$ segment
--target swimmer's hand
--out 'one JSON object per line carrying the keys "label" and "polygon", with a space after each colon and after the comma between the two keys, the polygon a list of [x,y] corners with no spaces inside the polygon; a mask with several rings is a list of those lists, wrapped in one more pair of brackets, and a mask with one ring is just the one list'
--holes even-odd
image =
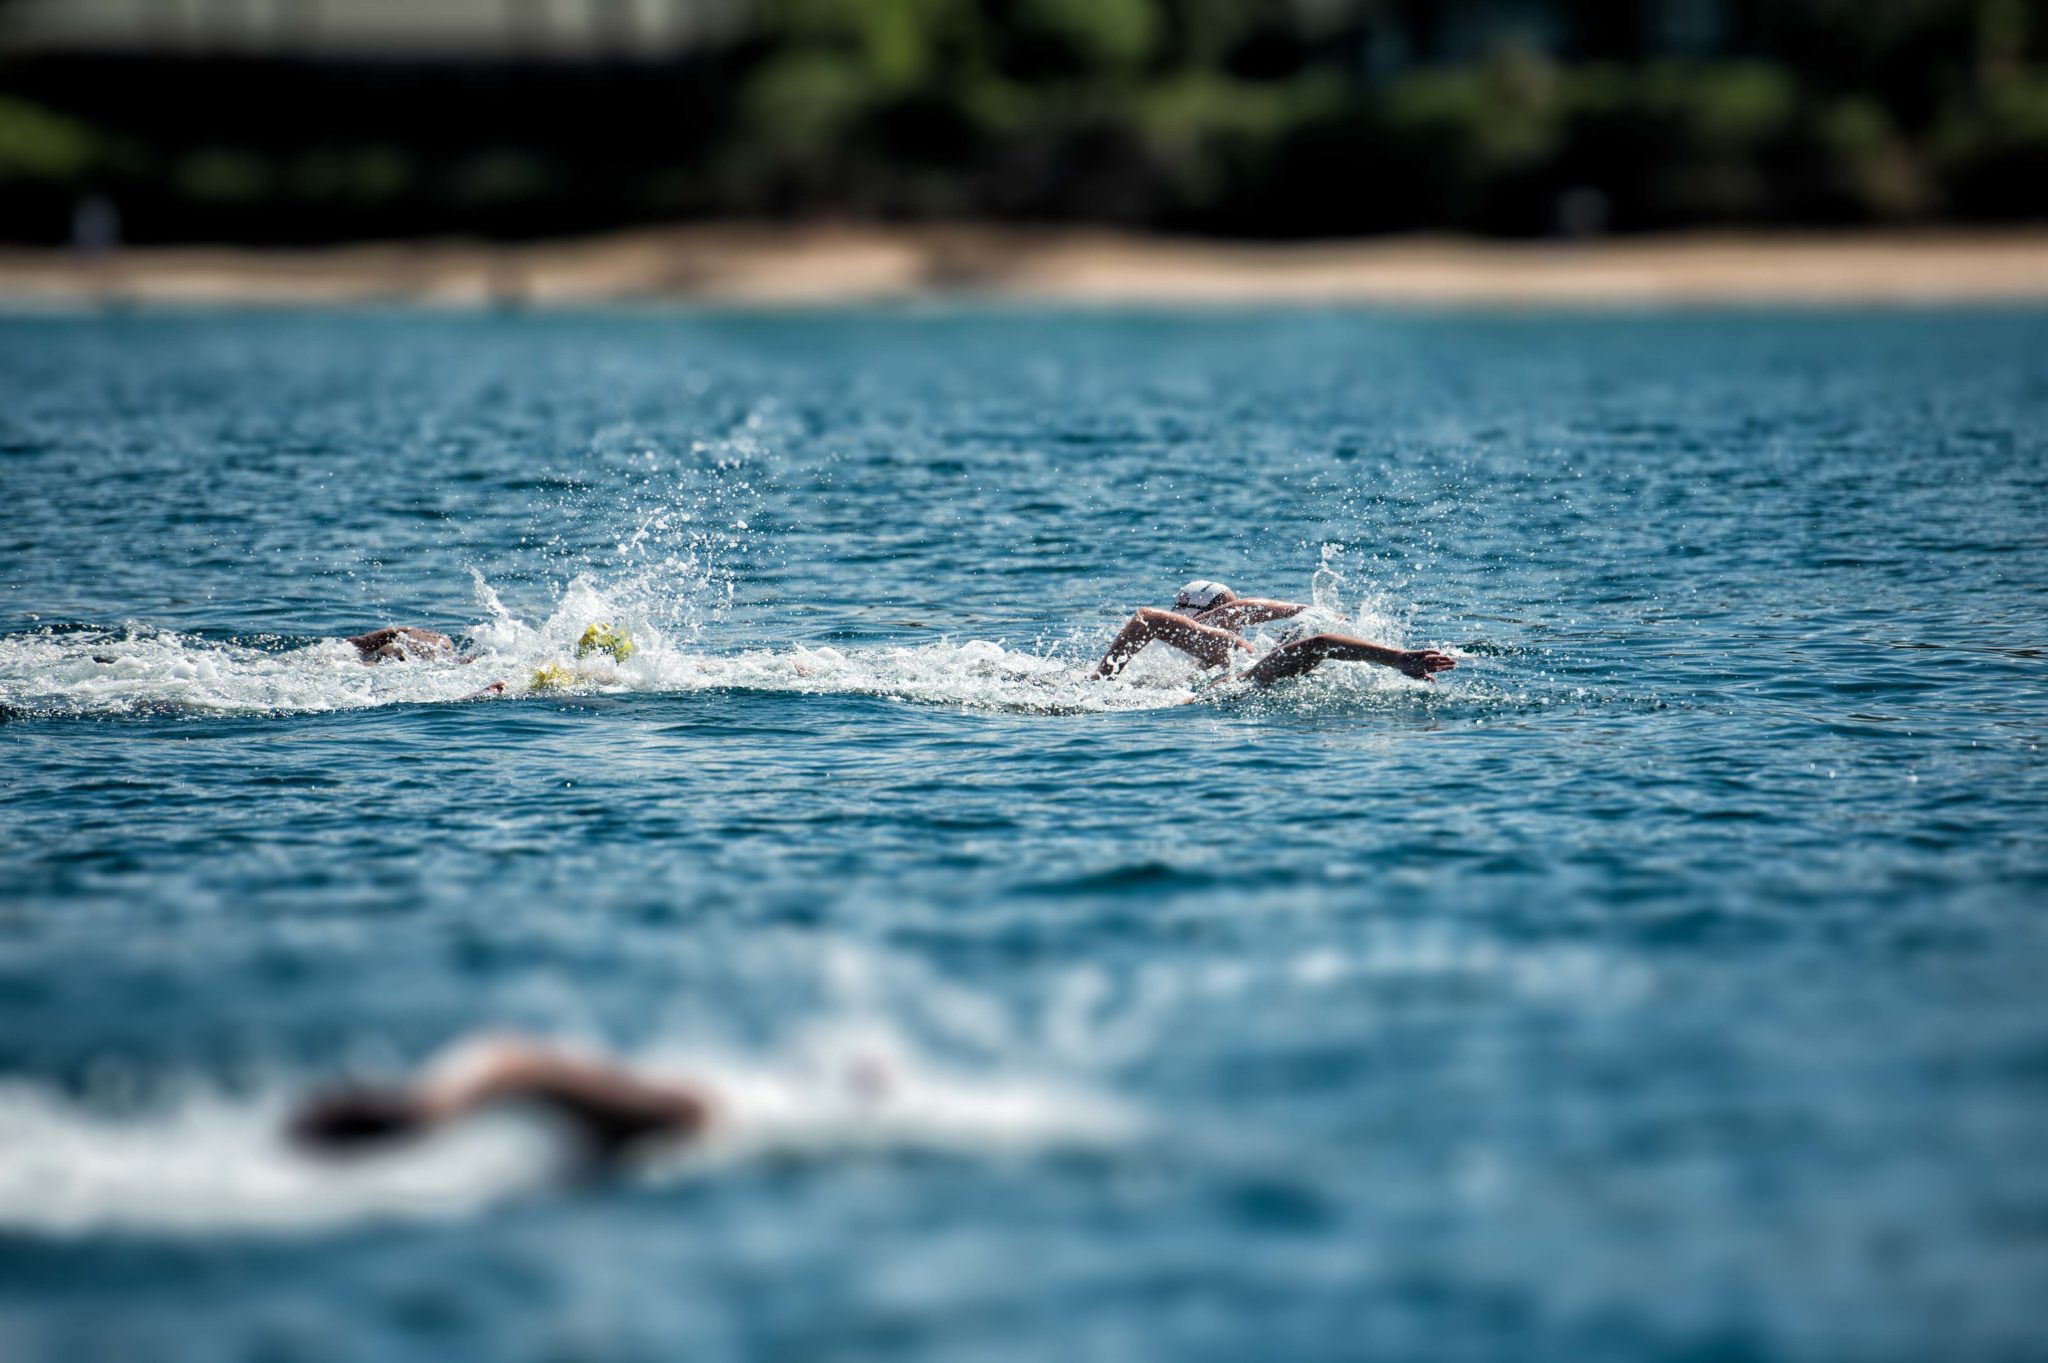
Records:
{"label": "swimmer's hand", "polygon": [[1395,664],[1397,669],[1409,677],[1426,682],[1433,681],[1433,673],[1450,670],[1456,666],[1455,659],[1435,649],[1404,650]]}

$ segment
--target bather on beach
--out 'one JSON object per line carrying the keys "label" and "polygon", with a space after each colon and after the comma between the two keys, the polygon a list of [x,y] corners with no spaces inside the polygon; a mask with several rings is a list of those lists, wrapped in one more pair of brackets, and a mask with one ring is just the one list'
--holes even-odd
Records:
{"label": "bather on beach", "polygon": [[[1209,669],[1228,666],[1234,650],[1254,651],[1241,632],[1252,625],[1296,617],[1310,608],[1306,604],[1237,596],[1221,583],[1196,579],[1179,590],[1172,610],[1142,607],[1126,622],[1090,676],[1098,680],[1113,677],[1148,644],[1157,641],[1179,650]],[[1433,674],[1453,668],[1456,660],[1439,651],[1398,649],[1339,633],[1302,633],[1283,642],[1244,674],[1255,687],[1265,688],[1284,678],[1305,674],[1326,661],[1356,661],[1388,666],[1420,681],[1433,681]]]}

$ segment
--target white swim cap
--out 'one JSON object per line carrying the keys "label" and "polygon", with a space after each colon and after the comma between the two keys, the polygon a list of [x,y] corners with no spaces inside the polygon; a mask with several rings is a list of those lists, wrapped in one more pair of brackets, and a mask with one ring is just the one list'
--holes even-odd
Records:
{"label": "white swim cap", "polygon": [[1230,589],[1218,582],[1206,580],[1194,580],[1181,587],[1175,601],[1176,609],[1206,610],[1220,598],[1230,594]]}

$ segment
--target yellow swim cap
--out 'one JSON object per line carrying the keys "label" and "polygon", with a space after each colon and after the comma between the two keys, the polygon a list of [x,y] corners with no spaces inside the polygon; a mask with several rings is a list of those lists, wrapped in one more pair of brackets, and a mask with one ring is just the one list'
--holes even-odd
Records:
{"label": "yellow swim cap", "polygon": [[633,654],[634,645],[625,631],[614,627],[608,623],[592,623],[582,635],[576,647],[576,656],[583,657],[593,652],[605,652],[622,662]]}
{"label": "yellow swim cap", "polygon": [[535,668],[528,682],[529,689],[542,692],[563,689],[573,684],[576,679],[575,674],[568,668],[556,663],[546,663]]}

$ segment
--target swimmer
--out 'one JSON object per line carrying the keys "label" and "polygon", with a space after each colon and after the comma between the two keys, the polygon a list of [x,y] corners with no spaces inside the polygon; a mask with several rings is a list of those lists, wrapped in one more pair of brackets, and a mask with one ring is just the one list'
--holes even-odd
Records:
{"label": "swimmer", "polygon": [[[450,637],[427,629],[405,626],[387,626],[348,639],[365,665],[392,662],[444,660],[467,664],[475,659],[461,656]],[[606,622],[594,622],[585,629],[574,649],[578,661],[597,653],[609,655],[615,662],[624,662],[637,648],[627,631]],[[526,690],[542,692],[565,689],[580,678],[577,670],[550,661],[535,668],[528,678]],[[500,679],[463,698],[474,699],[507,694],[509,680]]]}
{"label": "swimmer", "polygon": [[287,1135],[301,1148],[320,1155],[347,1154],[424,1135],[476,1113],[496,1108],[526,1106],[559,1117],[576,1133],[594,1164],[610,1164],[635,1149],[652,1144],[682,1145],[701,1136],[716,1117],[715,1105],[703,1089],[675,1079],[646,1077],[608,1060],[514,1036],[484,1036],[460,1044],[429,1066],[423,1077],[411,1083],[388,1085],[346,1084],[320,1091],[298,1107],[287,1122]]}
{"label": "swimmer", "polygon": [[400,662],[435,659],[453,659],[456,655],[455,645],[448,636],[422,628],[402,626],[387,626],[347,639],[354,646],[365,666],[383,662]]}
{"label": "swimmer", "polygon": [[[1294,617],[1308,609],[1307,604],[1238,596],[1221,583],[1196,579],[1179,590],[1172,610],[1142,607],[1126,622],[1090,676],[1095,679],[1112,678],[1149,643],[1157,641],[1182,651],[1207,668],[1227,666],[1234,650],[1253,651],[1241,631],[1257,624]],[[1404,650],[1345,635],[1320,632],[1284,642],[1244,674],[1254,686],[1265,688],[1284,678],[1305,674],[1326,661],[1355,661],[1387,666],[1423,682],[1433,681],[1433,674],[1456,667],[1455,660],[1436,649]]]}
{"label": "swimmer", "polygon": [[[605,622],[597,622],[588,626],[577,642],[574,653],[579,662],[594,653],[608,654],[616,662],[624,662],[637,650],[628,632]],[[525,689],[530,692],[542,693],[567,689],[584,677],[579,669],[547,661],[533,669],[527,680]],[[503,696],[508,693],[509,679],[500,679],[463,698],[469,700]]]}

